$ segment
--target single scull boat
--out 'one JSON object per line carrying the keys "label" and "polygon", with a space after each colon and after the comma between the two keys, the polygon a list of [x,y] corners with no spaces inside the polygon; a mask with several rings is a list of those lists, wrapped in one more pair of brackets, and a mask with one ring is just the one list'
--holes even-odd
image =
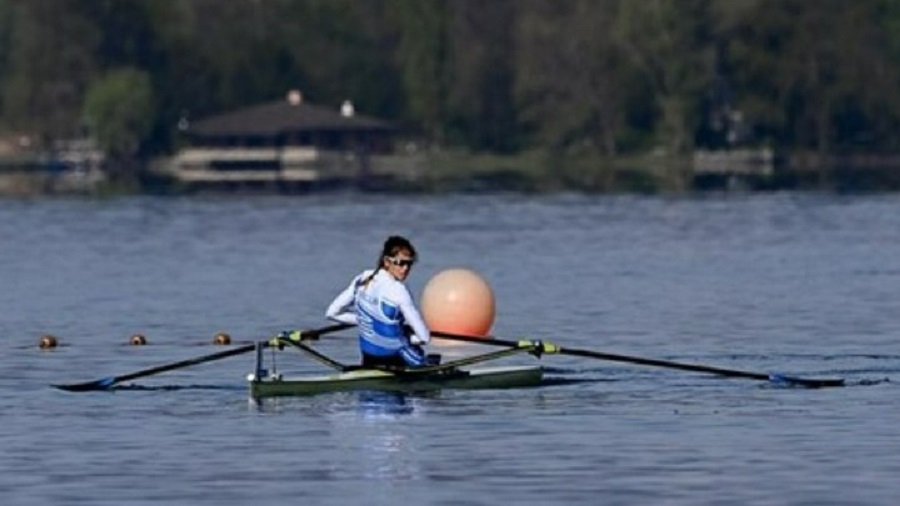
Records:
{"label": "single scull boat", "polygon": [[[372,368],[342,364],[313,349],[301,340],[294,340],[281,336],[268,342],[258,343],[257,347],[255,371],[247,376],[251,397],[256,398],[311,395],[332,392],[369,390],[399,392],[416,392],[446,389],[498,389],[540,386],[543,378],[543,368],[539,366],[509,366],[470,368],[465,366],[500,358],[517,353],[534,351],[533,347],[523,346],[485,354],[472,356],[438,365],[416,368]],[[266,367],[264,348],[283,349],[287,344],[311,355],[316,360],[336,370],[334,374],[294,377],[286,377]]]}

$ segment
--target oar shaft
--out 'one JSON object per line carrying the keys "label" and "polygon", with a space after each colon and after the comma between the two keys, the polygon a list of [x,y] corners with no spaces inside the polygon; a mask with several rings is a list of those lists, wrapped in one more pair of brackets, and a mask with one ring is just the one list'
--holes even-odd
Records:
{"label": "oar shaft", "polygon": [[[588,350],[557,346],[556,352],[560,354],[627,363],[709,373],[732,377],[741,377],[760,380],[769,380],[768,374],[728,369],[717,367],[675,362],[657,359],[638,357]],[[493,338],[480,338],[476,336],[457,335],[438,331],[432,333],[435,337],[461,341],[480,343],[501,346],[518,347],[520,342]]]}
{"label": "oar shaft", "polygon": [[[843,386],[845,381],[839,378],[827,379],[811,379],[782,375],[777,375],[710,366],[631,356],[588,350],[554,346],[553,351],[560,354],[642,365],[713,374],[727,377],[744,378],[767,381],[791,383],[813,388]],[[485,337],[455,334],[438,331],[432,331],[432,336],[452,340],[508,347],[521,347],[521,342]]]}
{"label": "oar shaft", "polygon": [[705,365],[683,363],[656,359],[628,356],[603,352],[559,347],[558,353],[563,354],[612,361],[667,368],[714,374],[729,377],[739,377],[760,380],[769,380],[771,375],[762,373],[737,370]]}
{"label": "oar shaft", "polygon": [[185,360],[123,375],[114,377],[116,383],[153,375],[181,368],[222,359],[248,352],[256,348],[256,343],[252,343],[232,349],[200,357]]}
{"label": "oar shaft", "polygon": [[[119,376],[112,376],[89,382],[64,385],[52,385],[64,391],[80,392],[106,389],[115,384],[160,373],[212,361],[218,360],[245,353],[255,349],[258,343],[252,343],[227,350],[203,356],[158,366]],[[341,323],[319,328],[300,332],[303,339],[314,339],[326,333],[334,332],[353,327],[352,324]]]}
{"label": "oar shaft", "polygon": [[[236,348],[208,355],[164,365],[120,376],[115,377],[115,383],[121,382],[157,374],[181,368],[218,360],[241,354],[246,353],[255,349],[257,343],[251,343]],[[332,332],[343,330],[351,327],[354,325],[341,323],[317,329],[301,331],[301,335],[305,338],[314,339],[321,335]]]}

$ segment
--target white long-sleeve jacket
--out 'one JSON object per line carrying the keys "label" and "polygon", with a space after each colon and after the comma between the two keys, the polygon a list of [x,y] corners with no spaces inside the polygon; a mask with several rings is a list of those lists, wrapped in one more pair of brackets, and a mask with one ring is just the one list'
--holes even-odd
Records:
{"label": "white long-sleeve jacket", "polygon": [[[367,354],[377,356],[388,356],[396,354],[404,347],[410,345],[427,344],[430,340],[430,332],[416,306],[406,285],[396,279],[387,271],[379,270],[367,285],[362,284],[372,274],[373,270],[367,270],[358,275],[331,303],[326,312],[326,317],[335,321],[357,325],[359,333],[361,351]],[[404,331],[404,325],[410,325],[414,334],[406,338]]]}

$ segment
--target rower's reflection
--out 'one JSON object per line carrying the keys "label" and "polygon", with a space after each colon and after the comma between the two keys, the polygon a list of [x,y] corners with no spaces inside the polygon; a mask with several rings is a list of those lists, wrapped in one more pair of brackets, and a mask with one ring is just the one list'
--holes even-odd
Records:
{"label": "rower's reflection", "polygon": [[361,391],[356,394],[357,401],[355,421],[348,418],[345,422],[352,424],[354,440],[345,449],[347,455],[354,455],[353,461],[357,466],[356,472],[362,478],[394,483],[413,480],[422,475],[421,462],[421,440],[410,426],[418,416],[417,409],[418,397],[407,393],[367,391]]}
{"label": "rower's reflection", "polygon": [[357,404],[359,414],[376,416],[381,415],[408,415],[414,413],[414,404],[411,399],[408,399],[408,394],[400,392],[370,391],[360,391],[357,395],[358,402]]}
{"label": "rower's reflection", "polygon": [[[325,412],[346,412],[348,406],[353,406],[353,410],[358,414],[364,415],[363,418],[369,417],[405,415],[411,415],[415,413],[416,396],[402,392],[374,391],[360,391],[333,394],[328,401],[310,403],[307,397],[294,397],[248,398],[248,408],[252,411],[259,413],[266,413],[281,412],[293,406],[303,409],[314,409],[324,407]],[[347,402],[355,396],[356,402]]]}
{"label": "rower's reflection", "polygon": [[[327,450],[328,459],[316,465],[337,479],[374,479],[382,482],[393,483],[419,479],[423,476],[422,461],[424,440],[421,433],[415,429],[422,423],[421,418],[428,413],[428,394],[375,391],[355,391],[308,397],[279,397],[260,399],[251,403],[253,412],[290,416],[304,422],[297,426],[302,433],[316,435],[297,439],[312,446],[307,451],[314,453]],[[388,503],[388,497],[369,497],[375,503]],[[389,492],[390,488],[372,491],[377,494]]]}

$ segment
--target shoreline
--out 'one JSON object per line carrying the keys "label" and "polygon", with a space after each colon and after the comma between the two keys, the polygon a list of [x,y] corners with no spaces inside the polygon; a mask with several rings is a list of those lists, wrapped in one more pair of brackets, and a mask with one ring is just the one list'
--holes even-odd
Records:
{"label": "shoreline", "polygon": [[289,194],[322,193],[347,190],[376,193],[414,194],[510,192],[528,194],[549,194],[561,192],[578,192],[590,194],[679,194],[714,191],[738,192],[799,191],[866,192],[900,192],[900,159],[896,157],[833,157],[826,159],[801,153],[773,161],[770,165],[742,165],[739,159],[726,160],[712,170],[697,165],[698,155],[677,157],[655,154],[609,157],[588,156],[560,158],[538,153],[526,153],[512,156],[476,155],[454,152],[437,152],[427,155],[383,157],[374,161],[365,176],[322,177],[300,184],[276,180],[262,184],[233,182],[192,185],[178,181],[171,172],[159,169],[165,162],[153,161],[155,169],[142,172],[137,184],[115,185],[100,170],[43,170],[34,167],[0,171],[0,197],[29,197],[65,195],[100,196],[123,194],[157,194],[180,195],[220,193]]}

